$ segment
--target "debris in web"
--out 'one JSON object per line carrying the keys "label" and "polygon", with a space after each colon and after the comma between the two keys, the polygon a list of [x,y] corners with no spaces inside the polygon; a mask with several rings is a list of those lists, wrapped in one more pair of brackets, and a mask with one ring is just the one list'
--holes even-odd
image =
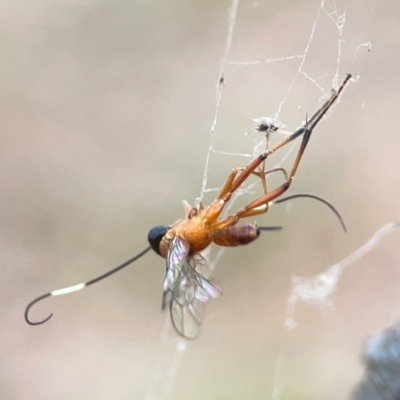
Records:
{"label": "debris in web", "polygon": [[294,317],[295,308],[298,302],[303,302],[311,305],[318,309],[325,317],[334,304],[334,293],[340,278],[346,268],[353,264],[361,258],[368,252],[374,249],[383,237],[394,230],[400,227],[400,221],[389,223],[381,227],[368,241],[349,256],[343,260],[314,277],[302,277],[294,276],[292,279],[292,286],[288,301],[288,312],[286,322],[286,326],[289,330],[295,328],[296,324]]}
{"label": "debris in web", "polygon": [[274,123],[271,117],[261,117],[257,118],[251,119],[256,126],[256,131],[261,132],[271,133],[276,132],[279,128]]}

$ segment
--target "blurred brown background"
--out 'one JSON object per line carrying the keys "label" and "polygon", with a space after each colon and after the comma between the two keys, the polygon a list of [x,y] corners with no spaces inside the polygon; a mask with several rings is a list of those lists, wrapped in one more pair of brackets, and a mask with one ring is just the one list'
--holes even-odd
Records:
{"label": "blurred brown background", "polygon": [[[291,276],[314,276],[358,249],[381,225],[399,219],[399,123],[400,12],[398,1],[336,1],[339,15],[347,8],[341,52],[338,62],[338,30],[335,25],[334,3],[327,1],[321,10],[319,1],[243,1],[239,6],[230,59],[242,62],[301,55],[317,22],[302,71],[321,85],[323,91],[300,73],[290,93],[289,88],[299,70],[301,59],[227,68],[217,131],[211,143],[216,150],[252,154],[255,135],[243,135],[253,129],[251,118],[274,114],[285,97],[280,119],[291,131],[318,106],[322,94],[329,94],[337,64],[340,80],[348,71],[360,79],[350,83],[335,110],[317,127],[290,193],[310,192],[324,197],[335,204],[347,223],[348,233],[344,235],[333,215],[322,205],[306,200],[295,201],[289,206],[276,206],[258,220],[263,225],[283,225],[284,232],[265,234],[253,245],[225,251],[215,271],[224,288],[224,296],[209,305],[201,336],[178,358],[174,332],[163,329],[167,315],[160,314],[164,261],[152,253],[114,277],[75,295],[48,299],[33,309],[31,317],[39,320],[54,311],[54,318],[44,326],[30,327],[23,320],[24,307],[33,298],[48,291],[84,281],[129,258],[146,246],[147,231],[154,225],[169,224],[182,216],[181,199],[193,202],[200,193],[215,106],[215,86],[227,36],[229,2],[199,1],[20,1],[0,0],[1,74],[1,140],[0,199],[1,399],[19,399],[268,399],[280,388],[282,399],[344,399],[361,375],[359,352],[365,338],[400,318],[400,232],[391,233],[371,252],[345,271],[336,289],[334,307],[325,318],[313,307],[301,304],[295,308],[296,329],[288,333],[284,328]],[[212,154],[208,172],[208,188],[219,187],[232,167],[247,164],[248,158]],[[247,194],[243,201],[253,199],[257,194]],[[213,193],[206,195],[206,202],[212,201]],[[270,162],[274,166],[283,153]]]}

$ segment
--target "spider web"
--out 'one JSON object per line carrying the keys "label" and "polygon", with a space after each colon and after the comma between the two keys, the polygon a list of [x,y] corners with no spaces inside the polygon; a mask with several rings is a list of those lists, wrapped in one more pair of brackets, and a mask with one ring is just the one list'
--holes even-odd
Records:
{"label": "spider web", "polygon": [[[208,204],[219,190],[225,172],[236,166],[243,166],[266,148],[266,135],[256,131],[256,125],[251,126],[251,119],[268,118],[281,130],[271,136],[271,141],[279,141],[287,131],[293,131],[325,100],[330,96],[331,89],[339,86],[346,73],[351,72],[354,78],[340,99],[317,129],[323,130],[327,121],[343,106],[342,102],[361,78],[357,74],[359,57],[372,47],[370,42],[352,38],[347,34],[349,14],[349,1],[321,1],[310,6],[304,18],[291,18],[300,30],[309,34],[294,38],[296,45],[287,50],[272,46],[272,50],[268,48],[273,39],[267,38],[262,28],[262,19],[269,15],[260,3],[233,0],[229,7],[226,39],[216,83],[214,112],[209,133],[209,141],[200,193],[196,201]],[[325,318],[334,307],[334,296],[343,273],[369,252],[374,250],[382,238],[399,227],[399,221],[382,225],[364,244],[354,246],[342,260],[328,268],[319,268],[322,272],[310,277],[292,275],[290,292],[286,299],[286,312],[282,325],[286,330],[286,335],[293,335],[298,323],[295,310],[301,302],[316,308]],[[173,335],[167,315],[159,344],[159,355],[154,367],[151,388],[145,400],[167,399],[174,387],[182,359],[190,346],[186,341]],[[239,111],[241,117],[248,111],[247,127],[243,124],[232,133],[231,126],[227,127],[227,122],[232,116],[230,98],[240,98],[241,90],[236,90],[239,85],[250,86],[242,102],[250,102],[252,89],[256,88],[257,92],[254,96],[258,100]],[[286,353],[283,347],[278,351],[271,392],[265,397],[279,400],[285,395]],[[236,209],[243,199],[254,198],[260,189],[260,181],[253,180],[237,191],[226,208],[228,212]],[[281,150],[268,169],[288,165],[296,151],[298,143],[294,143]],[[219,248],[205,251],[212,270],[223,260],[226,250]],[[260,16],[250,30],[248,23],[248,14],[260,8]],[[284,34],[285,28],[278,19],[271,26],[282,28],[273,32],[274,37]],[[223,171],[215,176],[216,163],[224,165]],[[265,80],[269,82],[260,89],[255,87]],[[235,137],[235,145],[231,135],[242,134],[240,138]],[[290,214],[292,205],[286,206],[286,212]],[[272,82],[277,73],[279,83]],[[251,42],[261,32],[257,41]],[[281,74],[285,68],[290,72]]]}
{"label": "spider web", "polygon": [[[2,172],[1,176],[2,334],[2,397],[6,399],[86,398],[105,399],[328,399],[346,398],[361,377],[363,368],[358,357],[364,339],[400,320],[398,294],[400,290],[399,203],[399,153],[398,122],[400,51],[398,1],[313,0],[300,2],[292,0],[152,1],[18,1],[2,1]],[[30,300],[46,292],[94,278],[146,247],[146,232],[154,225],[171,223],[182,216],[180,201],[211,203],[232,168],[245,166],[268,145],[264,132],[257,132],[253,119],[268,118],[280,129],[269,136],[271,146],[301,125],[338,86],[347,72],[354,75],[339,100],[315,129],[288,194],[307,193],[318,195],[333,203],[343,216],[348,232],[344,234],[334,216],[323,204],[302,198],[271,206],[268,213],[253,218],[262,226],[283,226],[280,232],[265,232],[250,245],[224,250],[214,245],[204,254],[224,290],[224,296],[210,302],[200,336],[195,342],[180,339],[171,327],[169,314],[160,312],[164,262],[155,254],[148,255],[111,279],[75,295],[45,299],[32,309],[32,319],[39,320],[54,312],[51,322],[34,328],[23,322],[23,311]],[[232,213],[264,192],[259,178],[250,175],[223,211]],[[266,170],[279,166],[290,169],[299,146],[299,139],[267,158]],[[364,352],[365,362],[371,370],[386,361],[380,350],[387,342],[379,333]],[[268,190],[282,184],[282,173],[268,174]]]}

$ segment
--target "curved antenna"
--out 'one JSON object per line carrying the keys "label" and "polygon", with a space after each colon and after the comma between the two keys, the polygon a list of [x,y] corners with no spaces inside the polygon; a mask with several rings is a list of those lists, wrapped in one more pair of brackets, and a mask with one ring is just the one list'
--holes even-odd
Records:
{"label": "curved antenna", "polygon": [[321,202],[330,208],[335,215],[336,215],[340,222],[345,233],[347,230],[344,222],[340,214],[333,205],[326,200],[318,196],[310,194],[296,194],[294,195],[288,196],[284,198],[275,201],[270,204],[278,204],[283,202],[289,200],[296,198],[309,198],[314,199]]}
{"label": "curved antenna", "polygon": [[27,305],[24,316],[26,322],[30,325],[38,325],[42,324],[46,322],[52,317],[52,313],[46,318],[40,321],[34,322],[29,319],[29,312],[32,306],[38,302],[48,297],[54,296],[58,296],[78,291],[84,289],[84,288],[100,281],[117,272],[135,261],[141,257],[149,251],[151,248],[150,246],[145,249],[130,259],[126,261],[120,265],[86,282],[71,286],[49,292],[36,298]]}

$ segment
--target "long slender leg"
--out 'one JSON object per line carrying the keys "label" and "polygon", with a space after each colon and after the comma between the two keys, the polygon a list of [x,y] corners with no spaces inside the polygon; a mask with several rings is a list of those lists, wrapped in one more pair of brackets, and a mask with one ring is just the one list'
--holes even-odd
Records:
{"label": "long slender leg", "polygon": [[[214,229],[219,230],[224,229],[235,224],[239,218],[236,214],[223,218],[214,224]],[[246,215],[242,215],[242,217],[249,217],[259,215],[268,212],[268,202],[258,207],[253,208],[246,211]],[[275,168],[264,172],[264,176],[274,172],[282,172],[287,182],[289,176],[284,168]],[[259,177],[260,172],[256,171],[258,172],[253,172],[253,174]],[[268,192],[264,193],[267,194]]]}
{"label": "long slender leg", "polygon": [[[288,175],[286,170],[285,169],[281,167],[277,167],[270,170],[264,171],[265,172],[254,171],[251,173],[262,179],[262,176],[266,177],[268,174],[281,171],[283,174],[286,180],[288,179]],[[266,193],[269,191],[265,190],[264,189],[264,193]]]}
{"label": "long slender leg", "polygon": [[305,150],[313,129],[305,128],[305,132],[298,152],[296,158],[289,176],[285,183],[273,190],[263,195],[251,202],[247,205],[234,214],[239,218],[249,216],[248,212],[255,208],[265,205],[268,205],[268,203],[281,195],[289,188],[297,169]]}
{"label": "long slender leg", "polygon": [[[239,168],[234,168],[231,172],[221,189],[217,199],[219,199],[223,198],[225,194],[231,191],[232,184],[238,172],[242,171],[246,168],[241,167]],[[288,179],[288,175],[285,169],[280,167],[278,168],[274,168],[270,170],[262,172],[258,171],[252,171],[251,174],[253,174],[260,178],[262,180],[269,174],[274,172],[281,171],[284,175],[286,180]],[[264,193],[267,193],[266,187],[265,186]]]}
{"label": "long slender leg", "polygon": [[283,194],[289,187],[297,170],[299,164],[312,132],[315,127],[337,99],[345,86],[351,77],[348,73],[346,77],[337,91],[333,91],[333,93],[329,100],[325,102],[323,106],[315,112],[311,119],[307,120],[305,126],[298,129],[289,136],[264,152],[262,153],[249,164],[237,176],[238,169],[232,171],[221,191],[220,196],[213,203],[210,207],[206,217],[209,222],[215,223],[225,204],[230,199],[232,195],[250,175],[254,173],[256,168],[266,160],[268,156],[298,137],[304,134],[301,144],[291,171],[285,183],[273,190],[266,193],[253,201],[233,215],[228,216],[219,221],[214,227],[214,229],[222,229],[226,227],[234,225],[240,218],[260,214],[268,210],[268,203]]}
{"label": "long slender leg", "polygon": [[[260,155],[249,164],[234,180],[231,187],[231,190],[224,195],[224,200],[229,200],[233,192],[238,189],[241,185],[256,168],[271,154],[275,152],[282,147],[308,131],[309,133],[305,136],[308,136],[307,140],[302,142],[306,145],[312,131],[318,123],[337,99],[350,78],[352,76],[348,74],[338,90],[334,92],[329,100],[325,102],[323,106],[308,120],[305,126],[298,129],[296,131],[286,138]],[[297,168],[296,162],[294,173]]]}
{"label": "long slender leg", "polygon": [[[263,153],[249,164],[233,181],[230,192],[225,193],[226,198],[229,199],[231,195],[247,178],[250,174],[254,173],[254,169],[258,167],[268,156],[299,136],[304,134],[301,144],[291,171],[284,184],[273,190],[268,192],[251,202],[246,206],[234,214],[232,220],[250,216],[260,214],[268,210],[268,203],[281,195],[289,188],[295,174],[312,132],[315,127],[339,96],[341,92],[352,75],[348,74],[339,89],[333,93],[331,97],[306,123],[304,127],[300,128],[288,137]],[[225,222],[222,219],[221,223]]]}
{"label": "long slender leg", "polygon": [[[265,169],[265,159],[258,168],[258,171],[253,173],[260,175],[259,176],[261,180],[264,192],[265,193],[267,193],[268,192],[267,185]],[[267,131],[265,135],[266,139],[266,152],[269,148],[270,146],[270,131],[267,130]]]}
{"label": "long slender leg", "polygon": [[220,224],[224,228],[225,222],[229,224],[228,220],[236,221],[241,218],[247,217],[260,214],[268,210],[268,203],[276,198],[280,196],[289,188],[295,174],[312,132],[313,131],[309,129],[305,129],[305,132],[301,144],[291,171],[284,184],[273,190],[268,192],[254,200],[244,207],[236,212],[233,216],[229,216],[220,221],[218,228]]}
{"label": "long slender leg", "polygon": [[[262,164],[263,165],[268,156],[275,152],[279,149],[303,134],[305,131],[312,131],[321,119],[332,106],[351,77],[348,73],[337,91],[334,91],[330,99],[326,101],[320,109],[316,111],[312,117],[307,121],[305,126],[298,129],[286,138],[282,140],[273,147],[269,148],[263,153],[262,153],[243,169],[239,168],[233,169],[221,190],[218,199],[224,199],[226,202],[230,198],[233,192],[238,189],[241,184],[253,173],[257,174],[261,174],[261,170],[256,172],[254,170]],[[266,184],[264,184],[264,191],[266,188]],[[237,176],[238,171],[242,172]]]}
{"label": "long slender leg", "polygon": [[221,189],[217,199],[222,199],[225,195],[231,191],[232,184],[238,172],[242,170],[242,168],[234,168],[231,172]]}

